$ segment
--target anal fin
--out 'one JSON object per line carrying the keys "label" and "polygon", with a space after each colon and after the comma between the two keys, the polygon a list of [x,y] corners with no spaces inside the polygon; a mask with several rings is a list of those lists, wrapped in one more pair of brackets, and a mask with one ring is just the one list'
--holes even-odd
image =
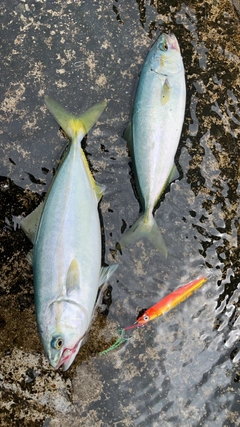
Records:
{"label": "anal fin", "polygon": [[168,184],[175,180],[179,178],[179,173],[177,168],[175,164],[174,164],[169,175],[168,180]]}

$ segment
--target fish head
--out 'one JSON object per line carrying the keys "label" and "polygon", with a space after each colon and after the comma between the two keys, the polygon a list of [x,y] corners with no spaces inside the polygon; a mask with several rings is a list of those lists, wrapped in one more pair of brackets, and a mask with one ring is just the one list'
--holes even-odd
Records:
{"label": "fish head", "polygon": [[151,69],[158,74],[166,76],[170,76],[178,73],[183,69],[182,56],[181,58],[180,48],[176,36],[173,34],[161,34],[157,40],[152,50],[151,65]]}
{"label": "fish head", "polygon": [[60,367],[65,371],[71,366],[83,342],[84,337],[89,327],[89,317],[86,308],[73,301],[72,300],[55,300],[48,308],[47,316],[49,321],[44,323],[48,325],[47,328],[40,330],[43,344],[50,363],[55,369],[59,369]]}

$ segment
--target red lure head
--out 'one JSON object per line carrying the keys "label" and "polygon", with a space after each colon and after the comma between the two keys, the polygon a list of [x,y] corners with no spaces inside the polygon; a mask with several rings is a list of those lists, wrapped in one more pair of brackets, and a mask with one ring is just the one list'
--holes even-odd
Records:
{"label": "red lure head", "polygon": [[154,309],[153,308],[149,308],[147,309],[141,310],[140,314],[141,313],[134,324],[123,329],[126,330],[132,329],[136,328],[141,327],[145,325],[150,321],[157,317],[158,315]]}
{"label": "red lure head", "polygon": [[147,313],[149,309],[144,309],[146,310],[141,310],[140,315],[137,319],[135,323],[132,325],[125,327],[124,330],[128,330],[137,328],[145,325],[150,319]]}
{"label": "red lure head", "polygon": [[138,317],[136,322],[139,326],[143,326],[149,322],[150,321],[154,319],[159,316],[158,312],[152,307],[148,309],[142,314]]}

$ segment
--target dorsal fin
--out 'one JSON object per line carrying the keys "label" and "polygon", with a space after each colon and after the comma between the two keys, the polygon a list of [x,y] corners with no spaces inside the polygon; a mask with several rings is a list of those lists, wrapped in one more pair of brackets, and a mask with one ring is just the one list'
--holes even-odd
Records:
{"label": "dorsal fin", "polygon": [[80,285],[80,270],[79,265],[76,259],[73,259],[70,265],[67,273],[66,282],[66,294],[69,295],[71,291],[75,288]]}

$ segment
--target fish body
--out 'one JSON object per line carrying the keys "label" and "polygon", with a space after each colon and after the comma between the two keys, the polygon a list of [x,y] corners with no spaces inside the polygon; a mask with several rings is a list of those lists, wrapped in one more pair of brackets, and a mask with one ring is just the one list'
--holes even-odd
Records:
{"label": "fish body", "polygon": [[197,279],[177,289],[173,292],[165,297],[148,309],[138,318],[136,322],[136,326],[142,326],[150,321],[155,319],[178,305],[189,297],[207,281],[207,278],[203,276],[203,277]]}
{"label": "fish body", "polygon": [[137,186],[137,191],[141,202],[142,214],[135,224],[125,234],[120,242],[120,246],[126,246],[130,243],[144,236],[150,239],[154,245],[158,249],[166,256],[167,250],[163,239],[159,231],[153,216],[153,210],[156,204],[168,183],[176,176],[176,169],[174,163],[174,159],[179,142],[184,118],[186,98],[186,93],[184,68],[179,46],[175,35],[162,34],[154,44],[147,57],[142,70],[135,100],[131,125],[124,134],[129,143]]}
{"label": "fish body", "polygon": [[66,371],[72,363],[90,326],[99,286],[112,274],[116,266],[101,269],[101,231],[98,210],[98,203],[102,193],[102,188],[97,185],[92,176],[83,151],[81,147],[81,141],[90,128],[100,115],[105,107],[105,102],[97,104],[81,116],[77,118],[71,115],[50,98],[46,97],[47,106],[71,140],[69,150],[56,175],[44,202],[40,207],[22,222],[22,228],[34,243],[33,252],[34,292],[38,327],[44,348],[51,364],[55,368],[62,366]]}

